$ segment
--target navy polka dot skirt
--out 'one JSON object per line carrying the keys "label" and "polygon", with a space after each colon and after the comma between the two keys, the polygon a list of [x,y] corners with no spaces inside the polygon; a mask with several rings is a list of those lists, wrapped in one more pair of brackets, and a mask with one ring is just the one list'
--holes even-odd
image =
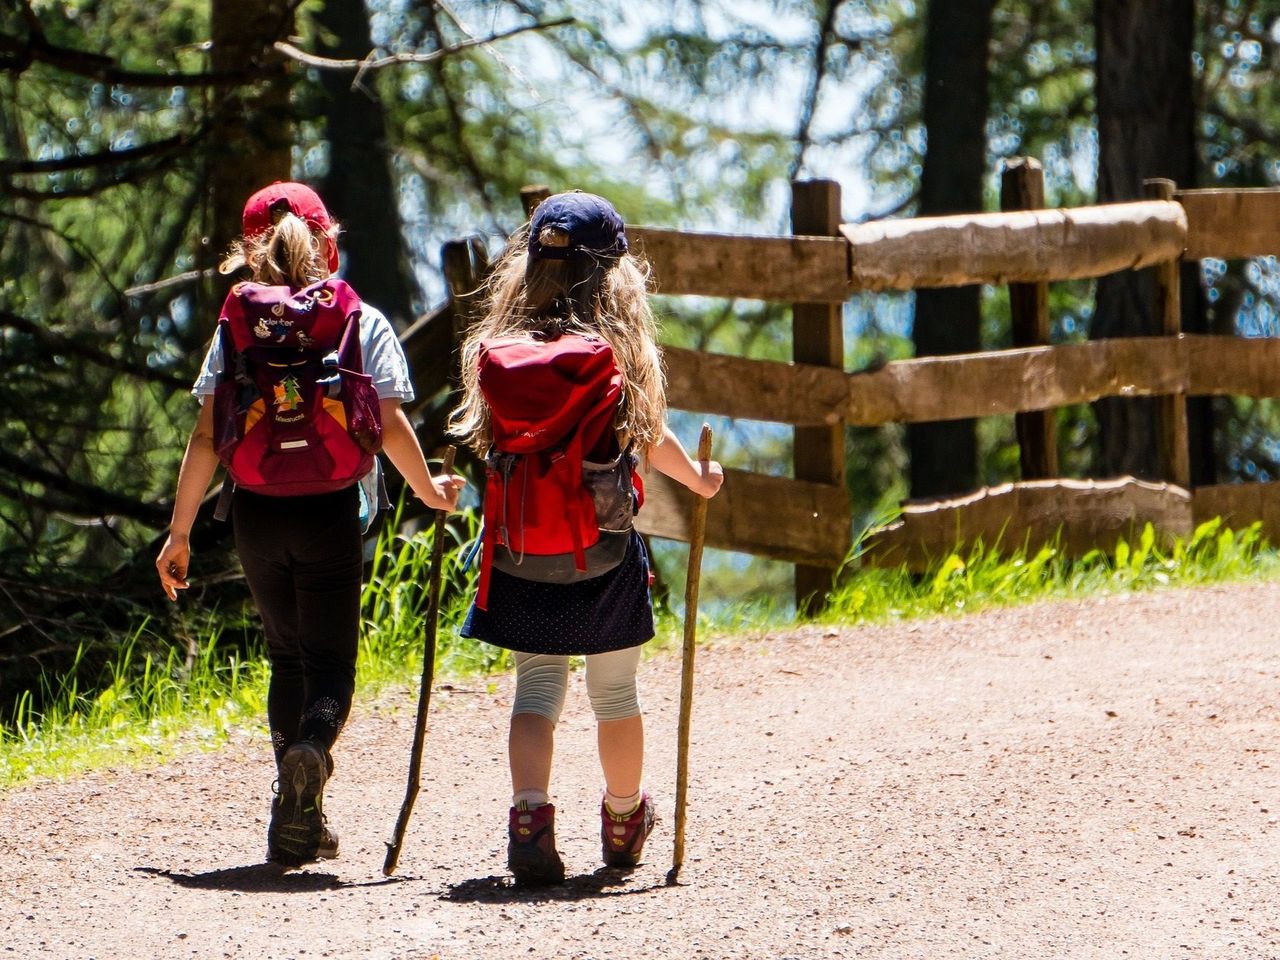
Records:
{"label": "navy polka dot skirt", "polygon": [[567,584],[536,582],[516,577],[497,569],[492,569],[487,610],[479,610],[473,602],[461,632],[464,637],[477,639],[517,652],[556,655],[581,655],[603,653],[640,645],[655,636],[649,588],[650,568],[643,540],[634,530],[625,557],[618,567],[599,577]]}

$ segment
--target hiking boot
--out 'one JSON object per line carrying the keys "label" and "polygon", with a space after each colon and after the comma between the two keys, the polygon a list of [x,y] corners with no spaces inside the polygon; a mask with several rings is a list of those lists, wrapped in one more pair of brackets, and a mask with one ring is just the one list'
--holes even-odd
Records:
{"label": "hiking boot", "polygon": [[555,847],[554,830],[555,806],[549,803],[532,809],[509,808],[508,866],[518,884],[532,886],[562,883],[564,879],[564,865]]}
{"label": "hiking boot", "polygon": [[627,815],[614,814],[603,800],[601,804],[602,838],[602,858],[606,866],[630,869],[638,865],[645,841],[654,828],[656,817],[652,801],[648,793],[644,793],[636,807]]}
{"label": "hiking boot", "polygon": [[268,834],[268,859],[286,866],[297,866],[321,858],[334,858],[337,854],[338,840],[336,834],[327,827],[322,808],[322,796],[329,772],[327,750],[312,741],[299,741],[288,748],[280,762],[279,775]]}

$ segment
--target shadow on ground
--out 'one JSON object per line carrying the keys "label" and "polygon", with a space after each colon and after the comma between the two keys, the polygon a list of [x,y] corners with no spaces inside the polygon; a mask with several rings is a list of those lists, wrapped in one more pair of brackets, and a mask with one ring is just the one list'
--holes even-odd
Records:
{"label": "shadow on ground", "polygon": [[183,873],[162,868],[141,866],[133,868],[137,872],[162,877],[182,887],[197,889],[210,889],[249,892],[307,893],[358,887],[379,886],[403,882],[402,878],[395,877],[365,882],[349,882],[328,873],[290,870],[277,864],[263,863],[197,873]]}
{"label": "shadow on ground", "polygon": [[440,897],[445,901],[486,903],[571,901],[647,893],[665,887],[664,883],[623,889],[630,879],[629,872],[605,867],[588,874],[567,877],[562,884],[547,886],[523,886],[515,884],[510,876],[490,876],[467,880],[450,886]]}

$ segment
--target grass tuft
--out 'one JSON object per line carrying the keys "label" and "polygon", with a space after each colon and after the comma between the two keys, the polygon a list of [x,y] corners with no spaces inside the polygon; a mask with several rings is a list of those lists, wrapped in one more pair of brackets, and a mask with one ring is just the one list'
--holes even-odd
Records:
{"label": "grass tuft", "polygon": [[1031,554],[1024,550],[1002,554],[979,543],[942,558],[926,575],[914,574],[904,568],[894,570],[867,568],[850,575],[832,594],[829,605],[819,619],[826,623],[853,624],[968,612],[1047,599],[1108,595],[1164,587],[1267,578],[1280,573],[1280,556],[1263,538],[1259,522],[1237,532],[1228,528],[1217,518],[1202,523],[1187,540],[1178,539],[1168,549],[1162,549],[1150,524],[1145,525],[1134,544],[1120,538],[1112,555],[1096,549],[1077,559],[1068,558],[1057,546],[1045,546]]}

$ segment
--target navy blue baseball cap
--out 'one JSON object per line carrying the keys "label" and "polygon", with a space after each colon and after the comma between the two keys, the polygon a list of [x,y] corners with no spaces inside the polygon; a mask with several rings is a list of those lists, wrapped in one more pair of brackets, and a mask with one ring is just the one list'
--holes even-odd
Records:
{"label": "navy blue baseball cap", "polygon": [[[628,251],[628,244],[622,219],[614,207],[604,198],[584,192],[576,191],[551,196],[537,206],[532,216],[529,233],[529,259],[568,259],[579,254],[590,254],[614,258],[620,257]],[[542,231],[548,227],[558,228],[568,234],[568,246],[544,245],[539,239]]]}

